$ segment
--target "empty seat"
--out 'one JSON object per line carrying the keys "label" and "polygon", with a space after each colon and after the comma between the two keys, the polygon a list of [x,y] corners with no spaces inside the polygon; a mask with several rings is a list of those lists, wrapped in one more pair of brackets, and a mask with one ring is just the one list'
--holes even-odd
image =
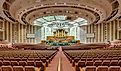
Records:
{"label": "empty seat", "polygon": [[96,66],[86,66],[85,71],[96,71]]}
{"label": "empty seat", "polygon": [[46,62],[46,58],[41,58],[41,60],[44,64]]}
{"label": "empty seat", "polygon": [[108,71],[120,71],[120,66],[110,66]]}
{"label": "empty seat", "polygon": [[34,61],[27,61],[27,66],[35,66],[35,65]]}
{"label": "empty seat", "polygon": [[21,58],[15,58],[15,61],[21,61]]}
{"label": "empty seat", "polygon": [[15,58],[13,57],[8,58],[11,60],[9,61],[15,61]]}
{"label": "empty seat", "polygon": [[87,58],[87,61],[92,61],[94,59],[90,58]]}
{"label": "empty seat", "polygon": [[93,66],[93,61],[86,61],[86,66]]}
{"label": "empty seat", "polygon": [[0,59],[0,66],[2,66],[2,61]]}
{"label": "empty seat", "polygon": [[80,69],[76,64],[75,69],[76,71],[80,71]]}
{"label": "empty seat", "polygon": [[9,61],[11,59],[8,57],[4,57],[4,58],[5,61]]}
{"label": "empty seat", "polygon": [[121,66],[121,60],[119,60],[118,65],[119,66]]}
{"label": "empty seat", "polygon": [[85,61],[79,61],[78,64],[79,67],[85,67]]}
{"label": "empty seat", "polygon": [[98,66],[97,71],[108,71],[108,66]]}
{"label": "empty seat", "polygon": [[16,61],[11,61],[11,65],[14,66],[18,66],[20,64]]}
{"label": "empty seat", "polygon": [[6,66],[11,65],[10,62],[11,61],[3,61],[3,65]]}
{"label": "empty seat", "polygon": [[104,60],[102,64],[102,66],[109,66],[110,64],[110,60]]}
{"label": "empty seat", "polygon": [[29,58],[26,60],[30,61],[34,61],[34,58]]}
{"label": "empty seat", "polygon": [[94,58],[93,61],[100,60],[99,58]]}
{"label": "empty seat", "polygon": [[101,61],[104,61],[106,59],[104,58],[100,58]]}
{"label": "empty seat", "polygon": [[26,66],[27,65],[26,61],[19,61],[19,66]]}
{"label": "empty seat", "polygon": [[3,57],[0,57],[0,60],[3,61]]}
{"label": "empty seat", "polygon": [[38,67],[42,67],[43,66],[42,61],[35,61],[35,66]]}
{"label": "empty seat", "polygon": [[86,61],[86,58],[81,58],[81,61]]}
{"label": "empty seat", "polygon": [[118,60],[120,58],[116,57],[113,57],[112,60]]}
{"label": "empty seat", "polygon": [[13,71],[24,71],[23,66],[13,66]]}
{"label": "empty seat", "polygon": [[21,61],[27,61],[27,58],[22,58]]}
{"label": "empty seat", "polygon": [[25,66],[25,71],[35,71],[35,70],[34,66]]}
{"label": "empty seat", "polygon": [[112,60],[111,59],[110,66],[117,66],[118,64],[118,60]]}
{"label": "empty seat", "polygon": [[112,58],[107,58],[104,60],[112,60]]}
{"label": "empty seat", "polygon": [[40,61],[42,59],[38,58],[33,59],[36,61]]}
{"label": "empty seat", "polygon": [[101,66],[102,65],[102,61],[101,60],[97,60],[94,62],[94,66]]}
{"label": "empty seat", "polygon": [[12,67],[10,66],[2,66],[1,69],[3,71],[12,71]]}
{"label": "empty seat", "polygon": [[74,58],[74,62],[78,63],[77,62],[81,59],[79,58]]}

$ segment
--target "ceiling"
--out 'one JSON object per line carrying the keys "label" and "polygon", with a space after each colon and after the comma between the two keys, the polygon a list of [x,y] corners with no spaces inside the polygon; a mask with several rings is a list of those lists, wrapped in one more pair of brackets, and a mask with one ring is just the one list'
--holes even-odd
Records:
{"label": "ceiling", "polygon": [[87,23],[88,23],[86,19],[81,18],[77,17],[76,19],[72,21],[66,16],[59,15],[61,16],[57,15],[59,16],[51,16],[41,17],[33,21],[34,26],[35,25],[42,26],[52,27],[50,28],[55,27],[59,28],[60,26],[60,28],[63,27],[63,28],[66,27],[72,27],[76,25],[80,26],[83,25],[87,25]]}
{"label": "ceiling", "polygon": [[[99,23],[103,21],[107,21],[107,22],[117,18],[120,18],[121,14],[121,0],[0,0],[0,6],[1,4],[0,11],[0,16],[7,19],[8,20],[12,22],[16,22],[17,21],[23,24],[33,24],[33,21],[40,19],[47,18],[48,21],[52,21],[56,19],[60,16],[66,16],[72,21],[73,21],[79,18],[83,18],[87,20],[88,22],[88,24],[97,23]],[[51,17],[58,17],[56,18],[49,18]]]}

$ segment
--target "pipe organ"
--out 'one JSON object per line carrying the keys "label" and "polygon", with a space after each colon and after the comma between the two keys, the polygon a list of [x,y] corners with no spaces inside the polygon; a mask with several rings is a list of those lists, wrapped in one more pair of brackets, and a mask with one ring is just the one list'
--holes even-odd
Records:
{"label": "pipe organ", "polygon": [[67,32],[63,29],[58,29],[54,32],[52,33],[54,33],[54,37],[58,38],[62,38],[67,37],[67,33],[69,32]]}
{"label": "pipe organ", "polygon": [[47,36],[47,40],[57,42],[69,42],[73,40],[74,40],[74,36],[69,36],[67,31],[64,29],[58,29],[52,33],[55,35],[51,36]]}

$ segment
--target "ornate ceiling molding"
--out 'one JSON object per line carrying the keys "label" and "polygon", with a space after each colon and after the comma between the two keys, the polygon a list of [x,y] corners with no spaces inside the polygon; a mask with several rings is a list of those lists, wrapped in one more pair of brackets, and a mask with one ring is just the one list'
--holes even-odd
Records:
{"label": "ornate ceiling molding", "polygon": [[[16,6],[16,2],[19,0],[5,0],[5,1],[2,6],[3,6],[3,11],[4,15],[12,21],[14,21],[12,22],[18,21],[24,24],[26,23],[28,24],[32,22],[33,20],[42,16],[53,15],[58,15],[59,13],[59,15],[63,14],[63,10],[60,10],[60,13],[59,11],[55,13],[55,10],[54,13],[56,14],[52,14],[52,13],[51,11],[49,15],[48,11],[46,12],[41,12],[44,14],[36,15],[37,14],[33,15],[35,11],[39,11],[38,12],[43,9],[52,9],[53,11],[53,8],[65,8],[69,9],[67,8],[72,9],[72,8],[75,9],[84,10],[86,14],[86,12],[87,12],[91,13],[84,16],[81,16],[81,17],[86,19],[90,22],[88,23],[99,23],[103,21],[104,20],[109,21],[113,19],[120,11],[119,10],[120,3],[119,0],[112,0],[102,1],[98,0],[98,1],[103,3],[108,1],[110,3],[111,7],[110,12],[105,10],[102,8],[97,8],[99,7],[97,4],[97,7],[91,6],[91,4],[80,4],[79,2],[83,1],[83,0],[71,2],[68,2],[64,3],[64,1],[60,2],[59,0],[57,4],[56,0],[54,3],[54,1],[49,3],[49,1],[48,0],[44,2],[40,3],[40,2],[38,3],[34,1],[33,0],[33,4],[32,4],[32,1],[26,0],[26,4],[28,2],[29,3],[33,5],[28,5],[30,4],[27,5],[29,6],[25,5],[27,6],[23,8],[17,5]],[[79,12],[81,11],[74,11],[72,12],[74,13],[69,13],[65,12],[64,15],[69,15],[73,14],[75,16],[79,15],[80,17],[80,15]],[[15,11],[12,11],[16,8],[17,9],[15,13],[12,13]],[[25,2],[23,0],[21,1]],[[29,15],[33,14],[32,15],[32,16]],[[12,7],[14,6],[15,8]]]}

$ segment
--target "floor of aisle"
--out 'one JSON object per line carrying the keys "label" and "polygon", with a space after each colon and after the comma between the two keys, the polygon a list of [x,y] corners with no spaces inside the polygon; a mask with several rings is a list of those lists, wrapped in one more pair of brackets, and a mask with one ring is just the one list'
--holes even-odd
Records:
{"label": "floor of aisle", "polygon": [[[47,67],[46,71],[58,71],[58,67],[60,70],[61,71],[76,71],[74,69],[66,57],[62,51],[62,49],[63,48],[59,47],[59,50],[57,54],[54,58],[49,65],[49,67]],[[61,64],[62,65],[59,65],[59,59]],[[60,68],[58,66],[62,66]]]}

